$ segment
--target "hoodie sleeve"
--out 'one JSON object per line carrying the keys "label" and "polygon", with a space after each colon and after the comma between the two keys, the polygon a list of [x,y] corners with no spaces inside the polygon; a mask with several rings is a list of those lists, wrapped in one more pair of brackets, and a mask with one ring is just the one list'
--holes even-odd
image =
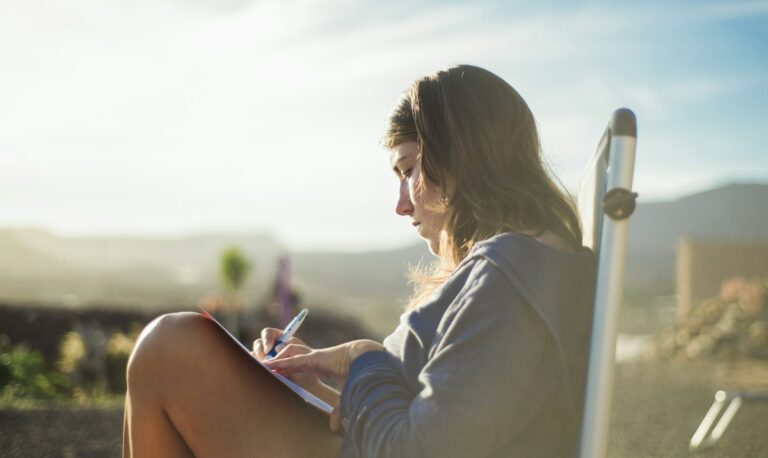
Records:
{"label": "hoodie sleeve", "polygon": [[426,364],[419,375],[420,392],[409,392],[401,374],[390,360],[394,356],[382,351],[365,353],[352,362],[348,380],[342,392],[340,408],[346,431],[341,457],[483,457],[518,435],[536,414],[554,388],[554,348],[543,322],[521,298],[504,275],[488,261],[482,261],[475,266],[460,293],[452,300],[441,321]]}

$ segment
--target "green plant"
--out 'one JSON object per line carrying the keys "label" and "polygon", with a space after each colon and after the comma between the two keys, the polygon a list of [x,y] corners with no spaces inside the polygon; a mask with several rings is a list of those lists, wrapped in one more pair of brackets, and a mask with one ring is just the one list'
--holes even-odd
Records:
{"label": "green plant", "polygon": [[222,254],[220,260],[220,274],[225,287],[229,292],[236,292],[240,290],[251,268],[251,264],[238,247],[233,246],[226,249]]}
{"label": "green plant", "polygon": [[58,369],[69,376],[75,397],[83,399],[102,395],[108,392],[117,393],[125,392],[126,388],[125,372],[128,360],[140,331],[136,328],[130,333],[126,334],[119,332],[109,334],[98,325],[94,323],[78,323],[73,331],[66,334],[60,344],[60,355],[57,365]]}
{"label": "green plant", "polygon": [[60,373],[47,370],[41,353],[30,349],[24,345],[16,345],[12,347],[7,336],[1,335],[0,340],[0,388],[4,399],[32,398],[39,399],[59,399],[65,397],[70,385],[68,377]]}
{"label": "green plant", "polygon": [[60,344],[60,357],[57,363],[58,369],[69,377],[72,385],[73,396],[81,400],[94,396],[100,396],[106,393],[108,386],[106,362],[106,346],[107,340],[106,335],[99,323],[91,322],[77,322],[73,330],[65,335]]}
{"label": "green plant", "polygon": [[239,248],[233,246],[226,249],[222,254],[220,258],[220,276],[225,288],[233,297],[229,302],[228,307],[228,317],[227,324],[231,332],[238,335],[238,325],[237,321],[239,293],[252,267],[250,262],[241,251]]}
{"label": "green plant", "polygon": [[60,358],[57,362],[57,366],[60,371],[66,374],[71,374],[75,371],[80,360],[84,357],[86,352],[85,344],[79,333],[75,332],[68,332],[62,339],[59,349],[60,351]]}

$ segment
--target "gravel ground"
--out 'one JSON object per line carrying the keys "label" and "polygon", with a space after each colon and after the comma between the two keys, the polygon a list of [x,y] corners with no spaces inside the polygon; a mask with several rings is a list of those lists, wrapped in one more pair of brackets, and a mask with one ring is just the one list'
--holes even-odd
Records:
{"label": "gravel ground", "polygon": [[0,411],[0,456],[7,458],[60,457],[64,458],[77,457],[115,457],[120,455],[122,435],[122,409],[57,408],[43,409],[36,408],[27,410],[4,409]]}
{"label": "gravel ground", "polygon": [[620,365],[617,370],[613,397],[608,457],[689,457],[697,455],[707,458],[751,458],[768,457],[768,401],[744,403],[718,444],[711,449],[694,454],[689,453],[688,446],[691,437],[714,400],[714,393],[719,389],[739,391],[743,390],[768,391],[768,362],[745,361],[732,363],[703,362],[691,363],[667,362],[655,363],[645,362]]}
{"label": "gravel ground", "polygon": [[[758,362],[718,363],[639,362],[620,365],[616,374],[608,456],[621,458],[650,457],[690,457],[688,441],[711,403],[716,389],[753,390],[768,391],[768,363]],[[50,409],[0,409],[0,456],[5,458],[24,457],[101,457],[120,456],[122,408],[105,409],[65,408],[57,407]],[[705,458],[768,457],[768,402],[744,404],[721,441],[714,449],[699,454]]]}

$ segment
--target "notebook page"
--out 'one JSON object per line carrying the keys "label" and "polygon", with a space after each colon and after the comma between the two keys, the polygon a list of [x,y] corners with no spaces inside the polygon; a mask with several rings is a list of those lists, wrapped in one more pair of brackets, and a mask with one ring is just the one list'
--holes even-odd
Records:
{"label": "notebook page", "polygon": [[269,373],[292,390],[308,403],[328,415],[332,413],[333,407],[312,393],[304,389],[286,377],[273,371],[267,367],[260,361],[236,338],[220,323],[211,315],[204,308],[200,307],[203,315],[214,323],[233,341],[248,354],[256,362]]}

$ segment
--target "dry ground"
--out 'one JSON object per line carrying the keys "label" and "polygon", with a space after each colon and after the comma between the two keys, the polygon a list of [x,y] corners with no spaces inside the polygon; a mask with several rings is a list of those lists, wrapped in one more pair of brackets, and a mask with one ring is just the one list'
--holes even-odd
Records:
{"label": "dry ground", "polygon": [[[756,361],[739,362],[642,362],[620,365],[617,371],[613,398],[608,457],[691,457],[687,447],[691,437],[714,399],[714,394],[717,389],[736,390],[755,390],[768,392],[768,363]],[[696,454],[706,458],[725,457],[732,458],[747,457],[751,458],[768,457],[768,402],[743,404],[718,445],[712,449]]]}
{"label": "dry ground", "polygon": [[[768,363],[751,361],[734,363],[710,362],[695,363],[669,362],[662,363],[642,362],[624,364],[617,369],[608,457],[690,457],[687,447],[690,437],[712,401],[715,390],[722,388],[763,390],[768,391]],[[86,457],[119,456],[121,433],[122,410],[118,407],[104,408],[0,408],[0,457]],[[745,404],[716,448],[700,454],[704,458],[727,457],[768,457],[768,402],[761,404]]]}

